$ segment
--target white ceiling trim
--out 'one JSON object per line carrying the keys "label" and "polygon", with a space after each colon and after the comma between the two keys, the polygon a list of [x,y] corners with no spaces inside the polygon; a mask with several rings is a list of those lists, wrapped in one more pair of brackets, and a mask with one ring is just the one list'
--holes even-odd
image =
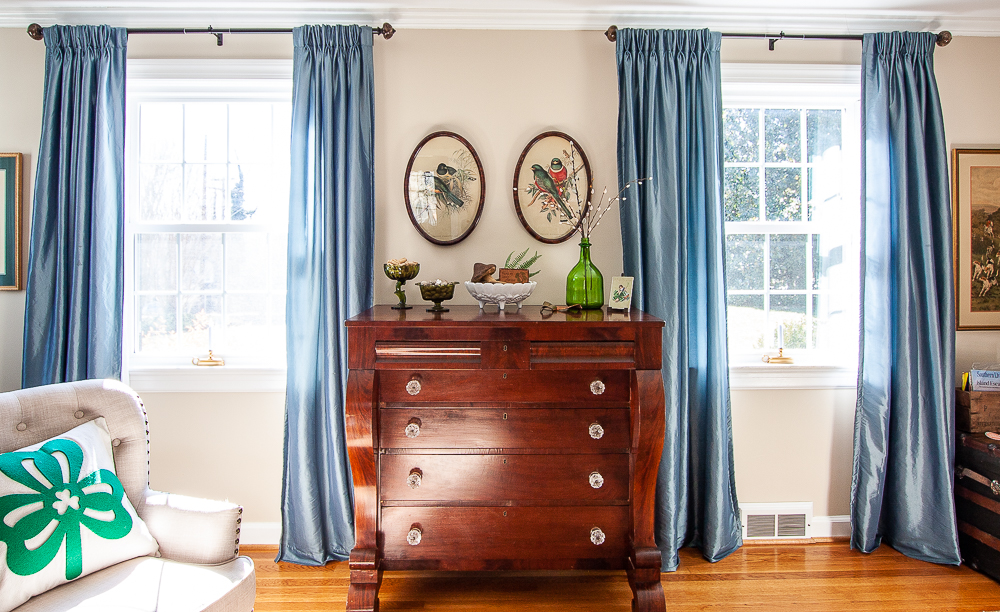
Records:
{"label": "white ceiling trim", "polygon": [[98,23],[129,27],[292,27],[308,23],[356,23],[376,26],[388,20],[396,29],[602,30],[609,26],[655,28],[710,28],[718,31],[737,32],[857,34],[868,32],[898,30],[933,31],[948,30],[958,36],[1000,36],[1000,11],[993,9],[954,14],[944,11],[931,11],[828,8],[820,9],[798,8],[794,9],[655,5],[619,7],[607,5],[508,7],[498,3],[444,7],[388,7],[377,3],[313,2],[264,2],[220,0],[201,2],[180,1],[172,2],[129,0],[4,0],[0,5],[0,27],[24,28],[33,21],[44,25]]}

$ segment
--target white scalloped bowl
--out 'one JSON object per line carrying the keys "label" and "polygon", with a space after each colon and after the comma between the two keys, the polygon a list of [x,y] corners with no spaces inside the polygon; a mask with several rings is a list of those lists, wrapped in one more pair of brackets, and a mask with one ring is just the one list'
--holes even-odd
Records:
{"label": "white scalloped bowl", "polygon": [[466,280],[465,285],[470,294],[479,302],[480,309],[484,308],[484,304],[497,304],[502,311],[506,304],[517,304],[518,309],[522,308],[520,302],[528,298],[538,283],[533,281],[526,283],[476,283]]}

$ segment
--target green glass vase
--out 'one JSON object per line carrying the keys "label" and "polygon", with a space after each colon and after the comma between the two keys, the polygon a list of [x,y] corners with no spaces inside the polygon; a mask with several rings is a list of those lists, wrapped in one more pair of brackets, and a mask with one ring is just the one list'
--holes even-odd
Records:
{"label": "green glass vase", "polygon": [[580,304],[584,309],[597,309],[602,307],[604,303],[603,277],[601,273],[591,261],[590,249],[591,244],[587,238],[583,238],[580,244],[581,250],[579,262],[574,266],[567,277],[566,290],[566,305]]}

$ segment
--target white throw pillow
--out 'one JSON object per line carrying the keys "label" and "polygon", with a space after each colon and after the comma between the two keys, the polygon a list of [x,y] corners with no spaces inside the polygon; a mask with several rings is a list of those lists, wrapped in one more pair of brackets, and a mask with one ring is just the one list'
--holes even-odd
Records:
{"label": "white throw pillow", "polygon": [[45,442],[0,455],[0,612],[8,612],[36,595],[77,578],[126,560],[157,553],[158,545],[130,503],[116,474],[110,435],[104,418],[100,417]]}

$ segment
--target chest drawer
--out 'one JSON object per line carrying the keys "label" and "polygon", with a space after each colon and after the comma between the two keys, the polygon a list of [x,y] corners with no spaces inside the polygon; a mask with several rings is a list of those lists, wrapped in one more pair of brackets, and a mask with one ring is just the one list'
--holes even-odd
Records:
{"label": "chest drawer", "polygon": [[379,485],[382,501],[435,501],[482,502],[498,500],[523,501],[552,501],[627,502],[629,497],[629,458],[628,454],[548,455],[506,454],[502,455],[462,454],[445,455],[383,454],[380,459]]}
{"label": "chest drawer", "polygon": [[502,449],[507,448],[547,448],[570,449],[577,453],[623,451],[629,448],[629,411],[625,409],[573,409],[433,408],[403,407],[380,409],[380,447],[385,448],[424,449],[474,448]]}
{"label": "chest drawer", "polygon": [[523,402],[570,403],[609,402],[628,403],[630,396],[630,370],[597,371],[579,370],[567,371],[537,370],[385,370],[380,372],[379,399],[383,402],[501,402]]}
{"label": "chest drawer", "polygon": [[384,557],[387,569],[392,567],[392,561],[434,560],[433,565],[425,565],[429,569],[466,569],[473,560],[479,569],[531,568],[531,564],[510,563],[512,559],[543,561],[538,565],[571,569],[614,566],[586,562],[603,558],[616,559],[619,568],[626,555],[628,521],[628,506],[592,507],[425,507],[387,507],[382,509],[382,527],[384,534]]}

